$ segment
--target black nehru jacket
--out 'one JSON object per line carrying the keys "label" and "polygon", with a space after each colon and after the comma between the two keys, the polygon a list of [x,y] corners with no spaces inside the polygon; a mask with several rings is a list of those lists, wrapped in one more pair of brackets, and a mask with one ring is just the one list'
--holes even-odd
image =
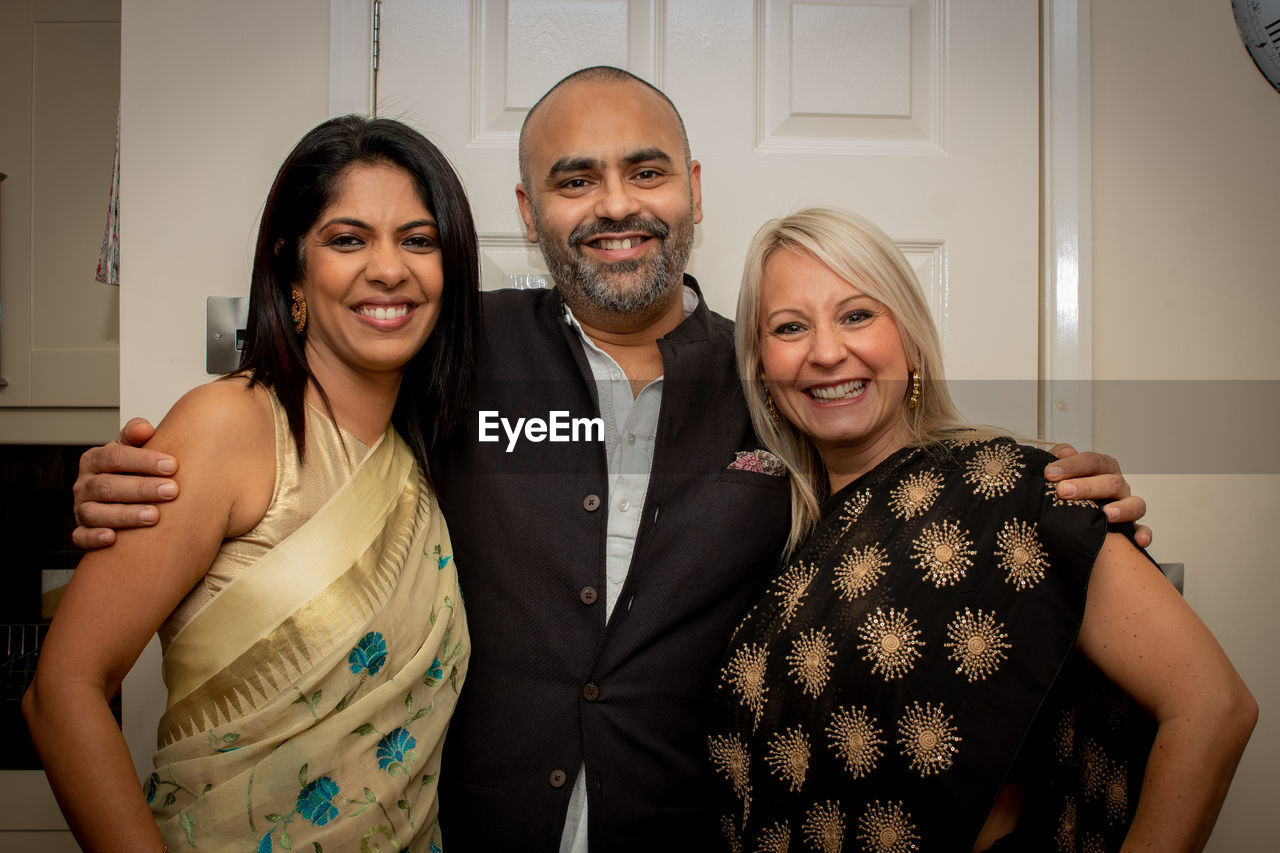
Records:
{"label": "black nehru jacket", "polygon": [[431,464],[452,539],[470,630],[472,652],[469,673],[446,739],[440,817],[446,850],[459,851],[556,851],[576,775],[585,762],[590,848],[595,851],[702,849],[709,841],[708,774],[703,737],[707,689],[730,634],[777,559],[790,522],[786,478],[730,468],[736,452],[761,448],[748,418],[734,362],[732,324],[702,304],[660,343],[665,376],[651,477],[629,572],[607,626],[605,605],[608,474],[604,442],[518,441],[509,453],[509,438],[499,426],[498,441],[478,441],[479,412],[490,411],[512,423],[560,411],[575,419],[598,416],[595,384],[577,333],[565,323],[562,299],[555,290],[486,292],[475,407],[460,434],[436,447]]}

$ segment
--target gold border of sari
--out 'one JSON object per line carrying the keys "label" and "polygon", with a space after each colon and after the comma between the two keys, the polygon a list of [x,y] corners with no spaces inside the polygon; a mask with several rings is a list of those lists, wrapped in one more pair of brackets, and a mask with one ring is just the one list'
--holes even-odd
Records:
{"label": "gold border of sari", "polygon": [[223,725],[263,705],[306,672],[312,663],[349,647],[351,631],[368,620],[390,597],[416,528],[415,516],[430,511],[430,500],[408,481],[415,469],[413,454],[390,427],[346,484],[311,519],[231,583],[187,623],[169,645],[162,664],[170,701],[159,726],[158,741],[162,747],[188,736]]}

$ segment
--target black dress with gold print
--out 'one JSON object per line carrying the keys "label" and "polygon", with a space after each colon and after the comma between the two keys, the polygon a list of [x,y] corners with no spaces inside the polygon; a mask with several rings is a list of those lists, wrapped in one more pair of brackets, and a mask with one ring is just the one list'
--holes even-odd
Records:
{"label": "black dress with gold print", "polygon": [[723,793],[721,829],[731,851],[969,851],[1003,784],[1021,784],[1025,793],[1017,830],[997,849],[1085,851],[1117,850],[1132,816],[1153,731],[1150,719],[1073,650],[1092,564],[1108,530],[1105,516],[1093,502],[1059,500],[1040,475],[1050,455],[1003,438],[903,449],[827,500],[817,530],[769,585],[733,635],[714,692],[715,726],[707,738],[708,755]]}

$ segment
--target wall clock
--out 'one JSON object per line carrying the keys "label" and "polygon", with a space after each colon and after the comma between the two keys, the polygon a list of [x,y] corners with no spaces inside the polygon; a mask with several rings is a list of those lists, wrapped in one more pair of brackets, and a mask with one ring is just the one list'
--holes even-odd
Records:
{"label": "wall clock", "polygon": [[1280,0],[1232,0],[1237,26],[1242,40],[1258,69],[1275,88],[1280,92]]}

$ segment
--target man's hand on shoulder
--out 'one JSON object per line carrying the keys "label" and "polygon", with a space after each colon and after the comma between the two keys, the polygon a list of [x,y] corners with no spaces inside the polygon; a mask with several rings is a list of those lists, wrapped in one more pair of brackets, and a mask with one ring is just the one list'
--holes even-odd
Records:
{"label": "man's hand on shoulder", "polygon": [[[1057,444],[1049,450],[1058,458],[1046,467],[1045,476],[1048,481],[1056,483],[1058,496],[1065,500],[1093,500],[1105,503],[1104,510],[1110,522],[1136,522],[1146,514],[1147,507],[1144,498],[1133,495],[1116,459],[1108,455],[1090,451],[1081,453],[1068,444]],[[1152,540],[1151,529],[1145,525],[1136,524],[1135,540],[1140,547],[1148,547]]]}
{"label": "man's hand on shoulder", "polygon": [[78,476],[73,488],[77,525],[72,535],[75,546],[91,551],[115,543],[117,529],[144,527],[155,524],[159,517],[159,509],[153,504],[171,501],[178,493],[177,483],[169,477],[177,471],[177,461],[172,456],[141,447],[154,435],[155,429],[148,421],[137,417],[128,422],[114,441],[87,451],[81,456]]}

